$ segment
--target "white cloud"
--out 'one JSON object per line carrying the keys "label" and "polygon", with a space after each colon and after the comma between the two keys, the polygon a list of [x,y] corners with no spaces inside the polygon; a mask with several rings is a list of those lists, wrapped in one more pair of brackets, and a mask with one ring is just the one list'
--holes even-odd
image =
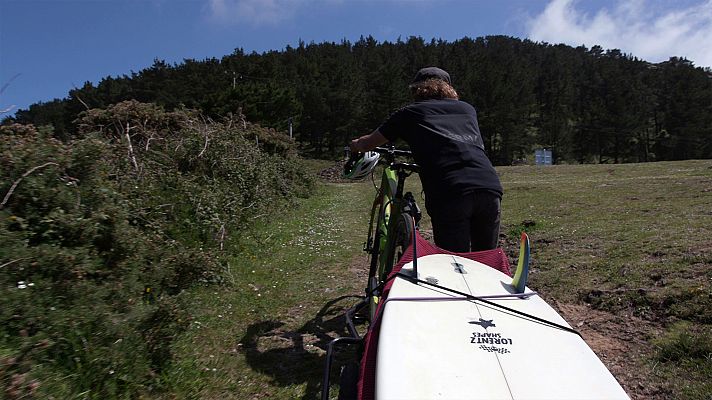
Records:
{"label": "white cloud", "polygon": [[615,6],[610,9],[602,8],[590,14],[578,8],[579,2],[575,0],[551,0],[543,12],[529,21],[528,35],[531,40],[553,43],[564,43],[575,46],[582,45],[589,47],[599,45],[606,49],[616,48],[640,58],[654,62],[664,61],[673,56],[686,57],[699,66],[712,67],[712,0],[699,1],[695,4],[684,7],[676,6],[674,2],[663,2],[664,7],[650,0],[616,0]]}
{"label": "white cloud", "polygon": [[264,25],[275,25],[293,17],[297,9],[302,3],[302,1],[296,0],[209,0],[208,5],[209,11],[211,18],[222,23],[233,25],[248,24],[255,26]]}

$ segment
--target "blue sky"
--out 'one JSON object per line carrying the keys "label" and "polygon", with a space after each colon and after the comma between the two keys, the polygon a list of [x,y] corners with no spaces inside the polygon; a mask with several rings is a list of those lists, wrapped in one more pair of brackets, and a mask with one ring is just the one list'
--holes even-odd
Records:
{"label": "blue sky", "polygon": [[96,83],[103,77],[127,74],[150,66],[155,58],[176,64],[187,58],[200,59],[228,55],[236,48],[260,52],[297,44],[300,39],[306,42],[339,41],[344,38],[353,42],[361,36],[371,35],[380,41],[416,36],[454,40],[467,36],[472,37],[500,34],[546,42],[615,48],[650,61],[661,61],[673,56],[684,56],[701,66],[712,66],[712,0],[416,0],[13,0],[0,0],[0,90],[0,109],[6,116],[33,103],[65,97],[73,87],[81,87],[86,80]]}

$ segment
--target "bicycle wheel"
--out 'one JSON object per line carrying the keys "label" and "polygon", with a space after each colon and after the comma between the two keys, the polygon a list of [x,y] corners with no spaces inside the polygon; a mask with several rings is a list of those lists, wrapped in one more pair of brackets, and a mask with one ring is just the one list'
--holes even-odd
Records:
{"label": "bicycle wheel", "polygon": [[401,213],[395,233],[395,256],[394,263],[398,262],[409,245],[411,244],[413,236],[413,219],[411,215],[406,213]]}
{"label": "bicycle wheel", "polygon": [[380,294],[379,286],[380,282],[379,277],[380,261],[386,250],[384,247],[384,241],[385,237],[382,232],[381,220],[379,216],[381,210],[375,206],[371,224],[372,230],[369,231],[369,241],[367,245],[367,249],[370,255],[369,275],[366,287],[368,310],[368,318],[371,322],[375,316]]}
{"label": "bicycle wheel", "polygon": [[394,266],[400,259],[405,251],[412,241],[413,233],[413,220],[410,214],[403,212],[398,217],[395,228],[392,234],[386,268],[384,275],[386,275],[390,273]]}
{"label": "bicycle wheel", "polygon": [[359,364],[356,362],[351,362],[342,367],[340,374],[339,384],[340,386],[338,400],[356,400],[358,388],[357,388],[359,377]]}

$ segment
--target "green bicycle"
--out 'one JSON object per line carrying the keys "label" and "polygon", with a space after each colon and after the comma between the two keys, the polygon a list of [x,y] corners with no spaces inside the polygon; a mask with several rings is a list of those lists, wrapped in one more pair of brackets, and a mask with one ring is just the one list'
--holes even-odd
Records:
{"label": "green bicycle", "polygon": [[418,164],[398,161],[402,157],[411,158],[411,151],[399,150],[392,146],[387,147],[379,147],[370,152],[353,155],[344,167],[345,176],[352,179],[362,178],[372,173],[377,164],[383,165],[380,188],[378,187],[372,206],[367,239],[363,248],[370,256],[369,276],[366,289],[367,301],[369,308],[369,321],[374,316],[380,295],[381,285],[412,240],[414,231],[418,227],[422,214],[411,192],[403,193],[405,181],[411,174],[419,172]]}
{"label": "green bicycle", "polygon": [[[351,336],[336,338],[328,344],[323,379],[322,400],[329,400],[330,374],[334,350],[339,345],[362,345],[363,339],[356,328],[355,321],[367,319],[369,323],[373,321],[384,284],[390,272],[412,241],[422,215],[412,193],[404,191],[405,180],[413,173],[419,172],[419,166],[413,163],[399,162],[399,158],[411,158],[411,152],[397,149],[392,145],[388,147],[379,147],[367,153],[350,154],[348,162],[344,165],[344,177],[351,179],[360,179],[370,176],[373,180],[373,171],[378,164],[383,165],[380,187],[376,187],[376,194],[371,209],[367,240],[364,245],[364,251],[368,253],[370,263],[368,280],[364,299],[345,313],[346,326]],[[359,364],[354,361],[341,368],[339,399],[356,399]]]}

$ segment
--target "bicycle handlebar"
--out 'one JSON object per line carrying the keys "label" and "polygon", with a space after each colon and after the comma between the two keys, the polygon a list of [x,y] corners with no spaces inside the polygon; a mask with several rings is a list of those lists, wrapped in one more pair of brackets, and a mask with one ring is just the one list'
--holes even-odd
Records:
{"label": "bicycle handlebar", "polygon": [[[397,170],[404,170],[412,172],[419,172],[419,166],[413,163],[395,162],[396,157],[407,157],[412,158],[412,152],[408,150],[403,150],[397,149],[393,146],[389,146],[387,147],[377,147],[371,150],[369,150],[379,154],[383,157],[380,162],[384,163]],[[357,159],[361,157],[363,153],[352,153],[348,146],[344,148],[347,161],[345,167],[345,171],[350,169],[350,166],[353,166]]]}
{"label": "bicycle handlebar", "polygon": [[412,152],[408,150],[403,150],[397,149],[394,147],[376,147],[376,148],[372,150],[382,155],[402,156],[411,157],[412,157]]}
{"label": "bicycle handlebar", "polygon": [[393,145],[388,147],[377,147],[372,150],[382,155],[387,163],[392,169],[399,170],[403,170],[413,172],[419,172],[420,169],[418,165],[413,163],[400,162],[396,162],[395,158],[400,156],[405,157],[412,158],[412,152],[409,150],[404,150],[396,149]]}

